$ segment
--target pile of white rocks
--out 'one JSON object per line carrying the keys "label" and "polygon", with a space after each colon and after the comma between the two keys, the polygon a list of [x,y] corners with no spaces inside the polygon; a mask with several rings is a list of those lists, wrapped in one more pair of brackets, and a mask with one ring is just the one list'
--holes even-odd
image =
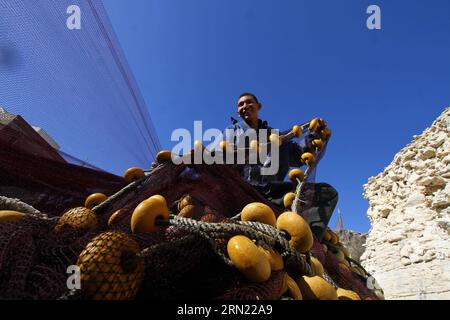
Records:
{"label": "pile of white rocks", "polygon": [[369,201],[368,217],[373,225],[366,242],[366,249],[361,258],[362,264],[377,280],[383,289],[386,299],[450,299],[450,186],[448,182],[450,178],[450,108],[447,108],[436,120],[433,124],[396,155],[392,163],[381,173],[375,177],[371,177],[365,187],[364,197]]}

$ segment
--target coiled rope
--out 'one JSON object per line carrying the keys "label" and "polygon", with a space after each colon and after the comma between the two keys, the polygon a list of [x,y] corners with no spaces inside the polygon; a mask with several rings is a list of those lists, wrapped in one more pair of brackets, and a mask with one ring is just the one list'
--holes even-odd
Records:
{"label": "coiled rope", "polygon": [[285,233],[269,225],[257,222],[246,222],[238,221],[235,223],[212,223],[171,215],[169,220],[157,220],[157,224],[161,226],[174,226],[179,227],[202,237],[210,243],[212,248],[223,261],[226,265],[233,266],[233,264],[217,243],[216,240],[221,239],[228,239],[236,235],[243,235],[256,241],[258,245],[268,248],[273,248],[279,251],[284,258],[289,261],[290,267],[290,271],[296,275],[304,275],[313,276],[314,272],[311,266],[307,261],[307,257],[299,252],[294,248],[290,246],[285,236]]}
{"label": "coiled rope", "polygon": [[21,212],[40,219],[47,220],[54,220],[54,218],[49,218],[46,214],[42,213],[38,210],[31,206],[15,198],[10,198],[2,196],[0,196],[0,210],[9,210]]}

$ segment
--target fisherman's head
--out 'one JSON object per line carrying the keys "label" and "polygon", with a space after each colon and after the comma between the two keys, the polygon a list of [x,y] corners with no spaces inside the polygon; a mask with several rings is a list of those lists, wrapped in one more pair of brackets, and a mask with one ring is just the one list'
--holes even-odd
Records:
{"label": "fisherman's head", "polygon": [[254,125],[258,123],[258,113],[262,106],[258,101],[257,97],[253,94],[247,92],[240,95],[238,99],[237,106],[237,111],[238,115],[250,125]]}

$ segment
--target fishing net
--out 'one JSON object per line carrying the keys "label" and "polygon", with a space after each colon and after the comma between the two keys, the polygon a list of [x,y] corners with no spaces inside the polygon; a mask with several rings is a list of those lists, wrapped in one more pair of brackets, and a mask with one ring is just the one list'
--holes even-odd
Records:
{"label": "fishing net", "polygon": [[[247,204],[254,202],[266,203],[278,217],[285,209],[270,201],[243,180],[235,166],[214,164],[175,165],[169,161],[158,165],[141,178],[128,184],[120,177],[101,171],[68,163],[47,149],[46,144],[37,143],[33,150],[26,149],[24,144],[14,142],[27,137],[40,141],[20,118],[13,118],[18,126],[11,126],[11,121],[1,129],[16,130],[19,140],[14,140],[14,134],[2,135],[0,140],[0,210],[19,211],[27,215],[14,218],[0,217],[0,299],[150,299],[154,300],[187,299],[280,299],[286,290],[286,273],[295,278],[304,275],[313,275],[308,254],[301,254],[289,245],[286,235],[277,229],[261,223],[241,223],[238,215]],[[232,236],[241,234],[247,236],[265,249],[272,248],[282,254],[285,269],[273,271],[263,283],[255,283],[247,279],[233,264],[227,255],[227,242]],[[327,280],[336,286],[357,292],[363,299],[377,297],[365,285],[365,276],[357,275],[337,260],[334,254],[324,251],[320,232],[316,234],[312,253],[325,267]],[[132,233],[131,216],[136,207],[153,195],[162,195],[174,215],[168,224],[162,225],[153,233]],[[292,191],[296,190],[302,201],[297,211],[311,221],[315,207],[327,208],[330,215],[335,206],[328,200],[336,197],[323,192],[323,185],[313,183],[315,167],[308,166],[304,181],[292,186]],[[93,193],[105,193],[108,199],[91,209],[83,207],[86,197]],[[79,269],[80,273],[78,280],[82,290],[77,290],[77,279],[70,276]],[[318,219],[327,225],[321,212]],[[318,161],[323,155],[323,150],[317,154]],[[333,244],[328,243],[328,247],[334,250]],[[188,205],[182,202],[189,198]]]}
{"label": "fishing net", "polygon": [[60,215],[66,209],[83,205],[85,198],[92,193],[99,192],[110,195],[125,186],[125,181],[120,177],[104,172],[52,159],[31,153],[26,149],[26,145],[21,144],[17,146],[7,143],[0,135],[0,195],[13,198],[19,198],[24,202],[51,216]]}
{"label": "fishing net", "polygon": [[[161,148],[150,114],[102,2],[98,0],[80,0],[75,2],[70,0],[42,1],[37,5],[32,1],[10,0],[0,0],[0,106],[14,114],[19,114],[31,124],[44,129],[61,147],[65,153],[92,163],[109,172],[118,173],[132,164],[143,167],[153,161],[155,155]],[[69,29],[66,21],[72,21],[74,5],[80,10],[80,29]],[[20,143],[33,151],[37,142],[21,139]],[[117,155],[113,161],[104,155]]]}
{"label": "fishing net", "polygon": [[[273,272],[269,280],[262,283],[253,283],[245,279],[237,269],[225,263],[216,250],[226,245],[226,239],[216,241],[214,247],[199,233],[177,226],[164,226],[157,233],[143,234],[133,234],[130,227],[131,213],[140,202],[158,193],[164,196],[173,209],[177,206],[178,200],[188,193],[195,200],[197,206],[203,206],[203,215],[195,217],[200,221],[213,221],[229,222],[250,202],[263,202],[270,206],[278,216],[284,209],[273,205],[242,180],[232,167],[224,165],[174,165],[168,162],[119,197],[111,197],[108,202],[94,208],[98,218],[91,228],[80,229],[69,223],[61,228],[56,228],[59,218],[37,213],[31,209],[25,218],[14,221],[0,223],[0,299],[126,299],[130,298],[159,300],[182,299],[280,299],[285,285],[285,271]],[[376,298],[373,292],[367,289],[363,279],[340,267],[333,255],[324,252],[321,244],[316,238],[312,252],[323,264],[329,277],[340,287],[353,290],[363,298]],[[81,269],[81,281],[83,290],[70,291],[67,286],[68,278],[67,267],[77,264]],[[108,223],[110,216],[121,208],[121,217],[114,224]],[[4,198],[0,203],[0,210],[14,209],[10,202],[6,207]]]}

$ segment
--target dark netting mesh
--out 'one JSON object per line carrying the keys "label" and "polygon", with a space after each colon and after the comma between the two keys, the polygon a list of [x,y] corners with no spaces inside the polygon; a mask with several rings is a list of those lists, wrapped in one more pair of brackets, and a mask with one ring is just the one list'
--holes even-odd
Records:
{"label": "dark netting mesh", "polygon": [[125,181],[120,177],[107,173],[47,158],[43,155],[32,154],[23,145],[14,146],[0,136],[0,195],[13,198],[18,198],[39,210],[50,215],[59,215],[67,209],[83,205],[86,197],[92,193],[100,192],[109,196],[125,186]]}
{"label": "dark netting mesh", "polygon": [[[174,226],[162,226],[156,233],[134,234],[131,229],[131,215],[135,208],[143,201],[156,194],[163,195],[173,214],[196,221],[211,222],[229,222],[250,202],[265,202],[278,215],[286,210],[268,201],[257,191],[243,180],[234,166],[220,165],[174,165],[170,162],[159,166],[143,179],[126,185],[123,178],[104,172],[68,163],[44,143],[19,116],[4,121],[3,131],[12,133],[0,135],[0,195],[0,210],[14,210],[27,213],[26,217],[0,221],[0,298],[7,299],[175,299],[279,299],[286,288],[285,272],[276,270],[264,283],[251,283],[226,259],[228,237],[224,235],[211,237],[207,234]],[[377,298],[365,285],[365,279],[337,261],[335,256],[329,252],[325,253],[317,238],[314,243],[313,254],[323,263],[329,281],[340,287],[355,291],[363,298]],[[318,200],[313,168],[301,194],[303,202],[299,213],[307,213]],[[82,290],[71,292],[68,287],[69,279],[68,266],[80,267]],[[91,210],[82,207],[86,197],[93,193],[105,193],[109,199]],[[285,271],[297,273],[297,261],[291,256],[285,260]],[[27,139],[36,142],[31,150],[25,147]],[[11,198],[17,198],[31,206],[17,204]],[[323,151],[316,156],[318,161],[323,155]]]}
{"label": "dark netting mesh", "polygon": [[[0,299],[57,299],[63,297],[74,299],[176,299],[279,299],[284,291],[284,272],[273,272],[269,280],[263,283],[252,283],[245,279],[237,269],[224,263],[204,238],[174,226],[162,227],[159,232],[148,234],[132,234],[130,227],[131,213],[140,202],[155,194],[163,195],[172,209],[177,207],[177,201],[187,194],[196,200],[195,205],[203,208],[197,219],[227,220],[239,213],[246,204],[257,201],[269,204],[278,215],[284,210],[273,205],[242,180],[232,167],[221,165],[175,165],[168,163],[159,168],[143,183],[123,196],[100,208],[95,208],[98,218],[89,228],[79,229],[69,224],[57,229],[58,217],[48,218],[31,215],[15,221],[0,223]],[[322,245],[316,239],[312,252],[323,264],[329,277],[340,287],[353,290],[363,298],[377,298],[374,294],[366,288],[364,279],[341,267],[333,255],[324,253]],[[82,290],[70,296],[67,286],[67,267],[77,263],[82,270]],[[121,217],[108,225],[108,220],[118,209],[122,209]],[[223,247],[227,241],[218,239],[217,245]]]}
{"label": "dark netting mesh", "polygon": [[336,257],[329,251],[325,252],[323,247],[321,243],[315,238],[313,247],[312,252],[315,257],[321,262],[329,277],[341,288],[354,291],[363,299],[378,299],[374,292],[368,289],[366,285],[366,279],[349,270],[347,267],[340,264]]}

